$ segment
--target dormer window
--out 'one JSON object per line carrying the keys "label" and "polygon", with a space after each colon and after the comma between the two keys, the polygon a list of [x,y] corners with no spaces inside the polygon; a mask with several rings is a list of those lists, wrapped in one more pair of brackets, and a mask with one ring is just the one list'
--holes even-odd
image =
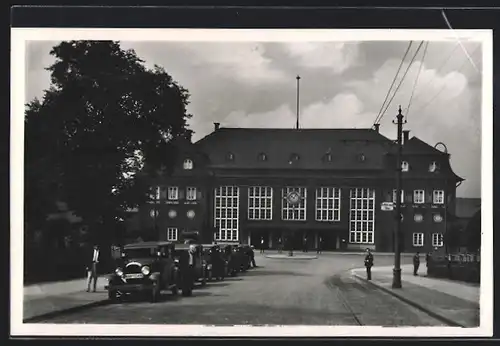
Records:
{"label": "dormer window", "polygon": [[227,153],[226,157],[227,161],[234,161],[234,154],[230,152],[228,153]]}
{"label": "dormer window", "polygon": [[258,157],[259,160],[262,161],[267,161],[267,155],[264,153],[260,153]]}
{"label": "dormer window", "polygon": [[429,166],[429,172],[436,172],[438,169],[438,165],[434,160]]}
{"label": "dormer window", "polygon": [[183,164],[183,168],[186,170],[190,170],[193,169],[193,161],[190,159],[185,159]]}
{"label": "dormer window", "polygon": [[362,153],[358,155],[358,159],[360,162],[364,162],[366,160],[366,156]]}
{"label": "dormer window", "polygon": [[406,161],[402,161],[401,166],[401,170],[404,172],[408,172],[409,170],[409,163]]}
{"label": "dormer window", "polygon": [[330,162],[332,161],[332,157],[331,153],[326,153],[324,156],[324,161],[326,162]]}

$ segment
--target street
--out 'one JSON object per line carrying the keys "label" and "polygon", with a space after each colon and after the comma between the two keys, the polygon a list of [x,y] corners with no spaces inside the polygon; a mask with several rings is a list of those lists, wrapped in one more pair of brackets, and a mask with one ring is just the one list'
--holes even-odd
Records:
{"label": "street", "polygon": [[[352,277],[349,269],[363,267],[363,257],[359,255],[323,254],[318,259],[308,260],[270,259],[256,253],[256,260],[258,267],[222,282],[210,282],[204,287],[195,288],[192,297],[173,296],[165,291],[160,302],[154,304],[149,302],[131,301],[115,304],[109,304],[72,313],[62,314],[56,317],[40,321],[46,323],[155,324],[186,324],[227,325],[240,324],[263,325],[267,324],[278,325],[355,325],[400,326],[434,326],[443,324],[426,314],[402,302],[396,298]],[[379,256],[374,259],[376,266],[392,265],[393,256]],[[402,263],[410,263],[411,258],[402,258]]]}

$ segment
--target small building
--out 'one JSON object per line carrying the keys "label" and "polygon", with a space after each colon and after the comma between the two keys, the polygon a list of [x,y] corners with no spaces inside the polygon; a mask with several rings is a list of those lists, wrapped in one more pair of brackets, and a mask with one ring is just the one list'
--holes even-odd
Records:
{"label": "small building", "polygon": [[[259,246],[263,238],[266,248],[276,248],[280,239],[300,248],[305,240],[309,248],[316,248],[321,238],[324,250],[372,248],[377,251],[393,251],[396,214],[390,203],[396,201],[397,146],[394,141],[380,134],[377,126],[373,129],[300,129],[224,128],[216,123],[213,132],[195,143],[186,138],[178,141],[178,160],[173,172],[150,179],[150,184],[155,192],[149,203],[140,207],[133,217],[126,222],[132,227],[157,230],[159,239],[183,242],[183,232],[198,232],[203,242],[237,242]],[[443,152],[415,137],[409,138],[409,131],[404,131],[402,172],[403,178],[402,201],[402,225],[401,244],[403,251],[429,251],[436,247],[442,247],[449,208],[454,208],[457,184],[464,180],[454,173],[450,165],[448,153]]]}

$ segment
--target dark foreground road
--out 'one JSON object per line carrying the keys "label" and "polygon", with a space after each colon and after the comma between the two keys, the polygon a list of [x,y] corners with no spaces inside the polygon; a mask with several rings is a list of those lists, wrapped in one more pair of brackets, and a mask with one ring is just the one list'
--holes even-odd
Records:
{"label": "dark foreground road", "polygon": [[[222,282],[209,283],[206,287],[194,290],[192,297],[174,297],[166,292],[160,303],[130,301],[118,304],[111,304],[74,313],[63,314],[57,317],[41,321],[46,323],[153,324],[202,324],[209,325],[258,324],[287,325],[291,324],[312,325],[372,325],[395,326],[434,326],[442,324],[428,315],[403,303],[395,298],[351,277],[349,269],[362,266],[362,255],[324,255],[314,260],[282,260],[270,259],[257,255],[257,263],[259,267],[235,278],[229,278]],[[378,266],[391,265],[393,258],[380,256],[375,259]]]}

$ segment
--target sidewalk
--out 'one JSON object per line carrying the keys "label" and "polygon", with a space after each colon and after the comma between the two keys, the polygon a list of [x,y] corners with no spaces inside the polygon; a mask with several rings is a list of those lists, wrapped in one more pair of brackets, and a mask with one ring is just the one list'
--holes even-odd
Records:
{"label": "sidewalk", "polygon": [[[322,251],[318,256],[325,255],[366,255],[366,251]],[[297,254],[317,255],[316,250],[309,250],[306,254],[300,250],[294,250],[294,255]],[[394,253],[390,252],[371,252],[375,256],[394,256]],[[274,255],[278,254],[278,250],[269,249],[269,250],[265,249],[264,255]],[[406,257],[413,257],[416,253],[401,253],[401,256]],[[259,249],[254,249],[254,254],[261,254]],[[289,252],[284,250],[283,250],[283,255]]]}
{"label": "sidewalk", "polygon": [[30,285],[24,287],[23,307],[23,320],[26,323],[34,321],[38,318],[47,317],[54,314],[69,310],[73,310],[91,306],[103,304],[107,301],[107,291],[103,288],[107,283],[106,276],[104,275],[98,278],[96,292],[86,292],[87,284],[86,279],[79,279],[68,281],[46,283]]}
{"label": "sidewalk", "polygon": [[367,281],[365,268],[354,269],[350,272],[356,277],[366,281],[376,286],[382,290],[393,295],[405,302],[426,312],[434,317],[454,326],[471,327],[475,327],[479,326],[479,300],[480,294],[479,285],[470,284],[457,281],[446,280],[426,277],[425,270],[425,266],[419,270],[420,276],[413,276],[413,265],[402,265],[402,289],[392,289],[392,267],[372,267],[372,281]]}

